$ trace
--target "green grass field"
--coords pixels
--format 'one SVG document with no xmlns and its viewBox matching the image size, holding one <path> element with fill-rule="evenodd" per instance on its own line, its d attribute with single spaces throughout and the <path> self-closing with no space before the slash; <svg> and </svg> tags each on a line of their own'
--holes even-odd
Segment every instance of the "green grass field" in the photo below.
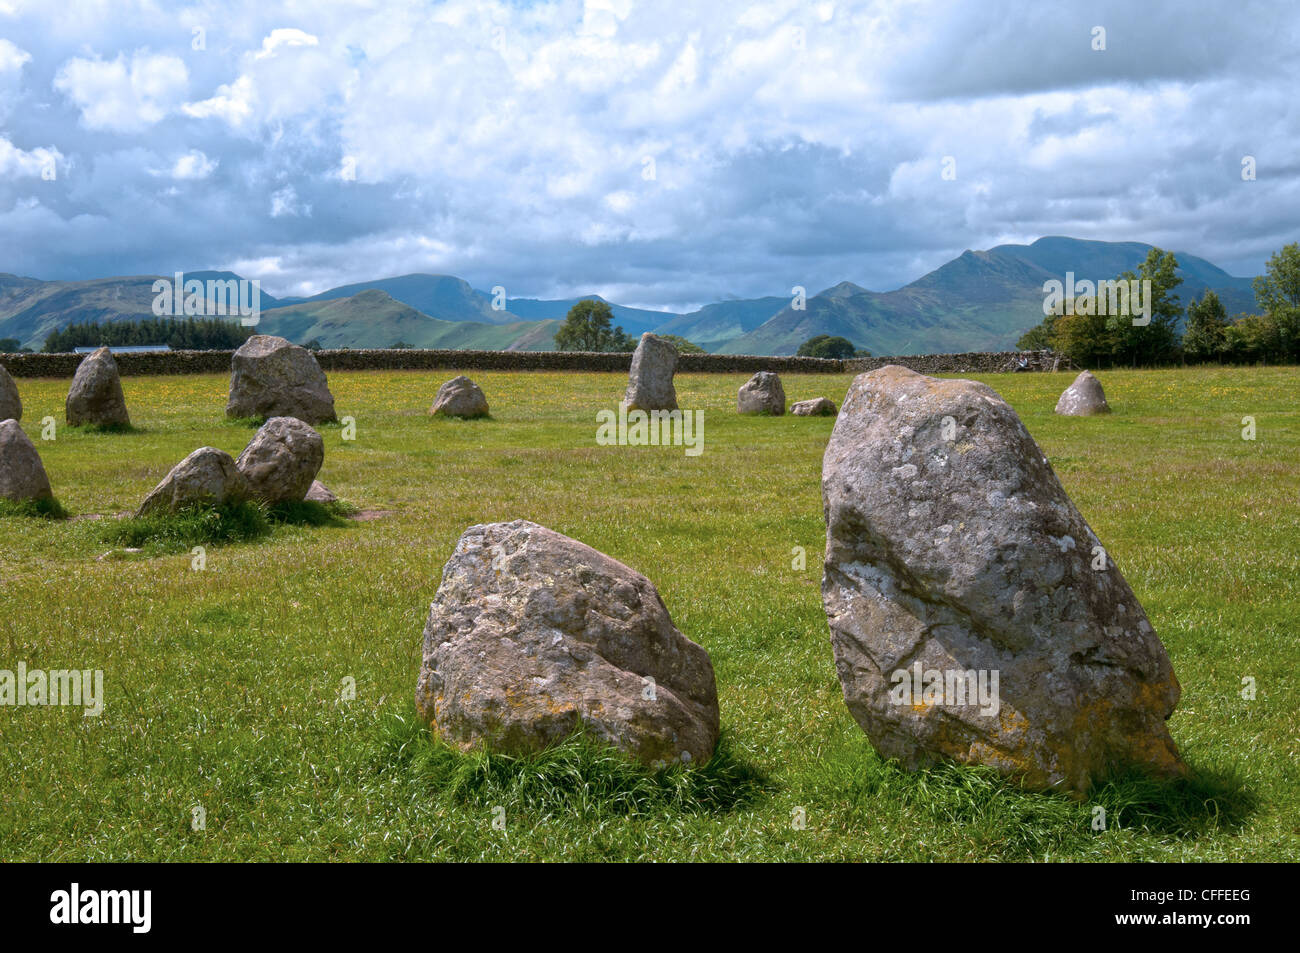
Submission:
<svg viewBox="0 0 1300 953">
<path fill-rule="evenodd" d="M 624 375 L 474 372 L 492 405 L 492 420 L 434 421 L 425 412 L 446 373 L 332 373 L 339 414 L 355 417 L 356 440 L 327 425 L 323 483 L 375 519 L 278 525 L 260 541 L 209 548 L 204 571 L 193 570 L 190 552 L 122 554 L 105 521 L 77 517 L 131 511 L 173 464 L 202 444 L 238 453 L 253 430 L 224 420 L 225 376 L 131 377 L 123 381 L 136 432 L 88 433 L 61 427 L 66 381 L 20 380 L 25 422 L 70 520 L 0 517 L 0 667 L 103 669 L 106 707 L 97 719 L 76 708 L 0 707 L 0 860 L 690 860 L 1300 860 L 1300 412 L 1295 368 L 1102 373 L 1114 414 L 1104 419 L 1055 418 L 1052 408 L 1069 374 L 983 376 L 1015 407 L 1148 611 L 1184 689 L 1170 729 L 1198 780 L 1171 788 L 1123 779 L 1095 790 L 1089 802 L 1022 792 L 976 770 L 940 769 L 910 775 L 880 761 L 842 703 L 819 594 L 824 530 L 819 470 L 832 419 L 737 417 L 734 394 L 746 375 L 678 375 L 681 406 L 706 411 L 703 455 L 668 447 L 597 447 L 595 410 L 617 407 Z M 579 539 L 645 573 L 658 587 L 679 628 L 713 655 L 722 709 L 723 745 L 710 766 L 650 775 L 579 741 L 532 760 L 456 755 L 432 742 L 413 711 L 423 623 L 454 541 L 471 523 L 527 518 Z M 843 397 L 849 376 L 784 376 L 787 398 Z M 39 439 L 46 414 L 61 422 L 54 442 Z M 1095 805 L 1107 808 L 1107 830 L 1091 829 Z M 1257 439 L 1241 439 L 1245 415 L 1256 418 Z M 795 546 L 807 550 L 806 569 L 792 569 Z M 1255 679 L 1257 697 L 1243 699 L 1243 677 Z M 206 811 L 206 828 L 194 830 L 194 807 Z M 347 679 L 355 680 L 355 700 L 340 697 Z"/>
</svg>

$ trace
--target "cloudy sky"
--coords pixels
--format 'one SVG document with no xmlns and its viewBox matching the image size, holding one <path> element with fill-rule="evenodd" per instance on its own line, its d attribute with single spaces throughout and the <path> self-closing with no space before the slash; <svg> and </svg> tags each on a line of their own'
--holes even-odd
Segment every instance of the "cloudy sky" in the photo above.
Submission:
<svg viewBox="0 0 1300 953">
<path fill-rule="evenodd" d="M 0 0 L 0 272 L 65 279 L 223 267 L 257 279 L 274 295 L 307 294 L 348 282 L 418 271 L 455 274 L 484 289 L 501 284 L 512 298 L 597 292 L 622 303 L 678 309 L 720 299 L 819 290 L 845 279 L 879 291 L 903 285 L 965 250 L 1053 235 L 1149 242 L 1203 256 L 1237 274 L 1257 274 L 1271 251 L 1300 238 L 1300 6 L 1279 2 L 908 3 L 594 0 L 527 3 L 264 0 L 186 4 L 129 0 Z M 1254 157 L 1255 181 L 1242 180 L 1244 156 Z"/>
</svg>

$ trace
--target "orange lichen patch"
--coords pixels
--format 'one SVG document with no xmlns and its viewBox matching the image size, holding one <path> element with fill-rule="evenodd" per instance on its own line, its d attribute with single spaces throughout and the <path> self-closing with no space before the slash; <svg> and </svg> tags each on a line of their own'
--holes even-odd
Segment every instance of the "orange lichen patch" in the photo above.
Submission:
<svg viewBox="0 0 1300 953">
<path fill-rule="evenodd" d="M 1176 681 L 1156 683 L 1141 683 L 1136 686 L 1136 692 L 1128 707 L 1149 712 L 1149 727 L 1147 731 L 1126 736 L 1127 750 L 1120 754 L 1127 766 L 1146 768 L 1159 774 L 1171 776 L 1185 776 L 1188 770 L 1164 724 L 1164 710 Z M 1114 723 L 1115 706 L 1109 698 L 1099 697 L 1080 707 L 1072 722 L 1072 731 L 1076 734 L 1086 734 Z"/>
</svg>

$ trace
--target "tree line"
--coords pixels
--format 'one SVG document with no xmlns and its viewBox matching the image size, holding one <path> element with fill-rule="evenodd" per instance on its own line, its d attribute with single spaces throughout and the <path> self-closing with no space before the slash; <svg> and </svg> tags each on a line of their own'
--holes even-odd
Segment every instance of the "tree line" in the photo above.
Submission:
<svg viewBox="0 0 1300 953">
<path fill-rule="evenodd" d="M 1175 254 L 1153 247 L 1136 272 L 1126 271 L 1117 277 L 1119 282 L 1150 281 L 1150 322 L 1134 326 L 1132 313 L 1103 313 L 1102 294 L 1071 299 L 1047 314 L 1041 323 L 1024 334 L 1016 344 L 1020 350 L 1050 350 L 1064 354 L 1080 366 L 1099 368 L 1114 366 L 1154 366 L 1181 363 L 1300 363 L 1300 244 L 1292 242 L 1270 257 L 1264 274 L 1253 281 L 1258 314 L 1240 314 L 1230 321 L 1220 297 L 1211 289 L 1187 305 L 1181 335 L 1178 326 L 1185 313 L 1175 290 L 1183 281 L 1175 274 L 1178 266 Z"/>
<path fill-rule="evenodd" d="M 221 350 L 239 348 L 256 330 L 226 319 L 211 317 L 185 317 L 181 318 L 150 318 L 130 321 L 92 322 L 75 323 L 47 335 L 43 349 L 47 353 L 71 352 L 77 347 L 167 345 L 173 349 L 198 350 Z"/>
</svg>

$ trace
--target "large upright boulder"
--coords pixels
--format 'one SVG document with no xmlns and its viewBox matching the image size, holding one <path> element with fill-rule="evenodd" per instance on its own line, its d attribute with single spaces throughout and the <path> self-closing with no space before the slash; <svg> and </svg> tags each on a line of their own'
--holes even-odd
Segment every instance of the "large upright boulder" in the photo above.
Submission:
<svg viewBox="0 0 1300 953">
<path fill-rule="evenodd" d="M 446 566 L 424 630 L 423 662 L 416 690 L 417 708 L 436 734 L 464 751 L 481 747 L 509 753 L 537 752 L 581 729 L 625 751 L 646 765 L 705 761 L 713 755 L 720 729 L 714 672 L 707 651 L 678 632 L 653 585 L 644 576 L 588 546 L 536 524 L 519 521 L 471 526 L 462 536 Z"/>
<path fill-rule="evenodd" d="M 15 382 L 5 367 L 0 364 L 0 421 L 11 419 L 20 421 L 22 416 L 22 403 Z"/>
<path fill-rule="evenodd" d="M 235 460 L 226 452 L 212 447 L 202 447 L 192 452 L 172 469 L 146 497 L 137 511 L 136 517 L 156 512 L 176 512 L 190 506 L 212 505 L 243 500 L 250 494 L 247 482 L 236 466 Z"/>
<path fill-rule="evenodd" d="M 116 362 L 108 347 L 101 347 L 83 359 L 77 369 L 65 403 L 66 420 L 69 426 L 87 425 L 103 427 L 129 426 L 130 422 Z"/>
<path fill-rule="evenodd" d="M 765 414 L 777 416 L 785 414 L 785 394 L 779 377 L 775 372 L 761 371 L 754 374 L 738 391 L 737 408 L 740 414 Z"/>
<path fill-rule="evenodd" d="M 304 501 L 324 461 L 324 442 L 318 432 L 298 418 L 281 416 L 272 418 L 263 425 L 235 461 L 235 466 L 246 482 L 250 497 L 269 503 Z"/>
<path fill-rule="evenodd" d="M 933 379 L 894 365 L 855 378 L 840 413 L 822 463 L 827 538 L 823 598 L 846 704 L 880 753 L 912 768 L 942 759 L 991 765 L 1031 787 L 1081 792 L 1111 768 L 1137 768 L 1162 776 L 1186 771 L 1165 724 L 1181 692 L 1168 657 L 1133 592 L 1073 503 L 1016 414 L 989 386 L 971 381 Z"/>
<path fill-rule="evenodd" d="M 15 419 L 0 420 L 0 499 L 18 502 L 44 499 L 52 496 L 51 486 L 37 450 Z"/>
<path fill-rule="evenodd" d="M 1110 409 L 1105 397 L 1101 384 L 1091 372 L 1085 370 L 1078 375 L 1073 383 L 1061 394 L 1055 409 L 1056 414 L 1075 416 L 1088 416 L 1109 413 Z"/>
<path fill-rule="evenodd" d="M 633 355 L 624 401 L 629 410 L 677 410 L 678 406 L 673 378 L 678 358 L 677 349 L 672 343 L 647 331 L 642 336 Z"/>
<path fill-rule="evenodd" d="M 487 400 L 478 385 L 467 376 L 460 375 L 442 384 L 430 409 L 430 415 L 452 416 L 466 418 L 471 418 L 487 416 L 489 412 Z"/>
<path fill-rule="evenodd" d="M 229 397 L 226 413 L 231 418 L 268 418 L 280 416 L 294 417 L 313 425 L 337 420 L 333 398 L 322 370 L 311 352 L 280 337 L 268 335 L 252 335 L 233 355 Z"/>
</svg>

